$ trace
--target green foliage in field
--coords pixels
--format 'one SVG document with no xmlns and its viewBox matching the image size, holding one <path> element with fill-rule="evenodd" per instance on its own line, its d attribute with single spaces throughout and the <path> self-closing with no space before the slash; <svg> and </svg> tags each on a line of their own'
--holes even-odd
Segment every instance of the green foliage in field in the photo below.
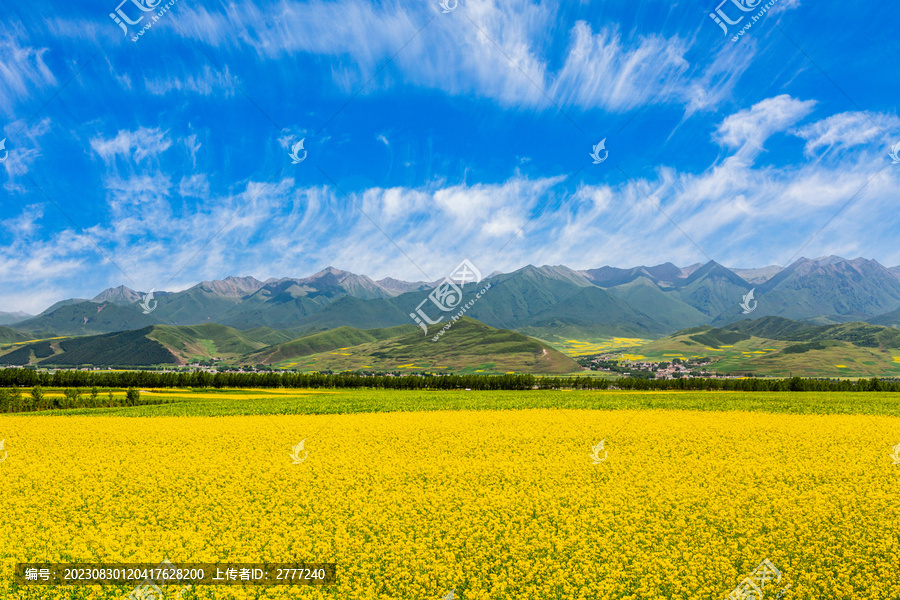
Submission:
<svg viewBox="0 0 900 600">
<path fill-rule="evenodd" d="M 900 416 L 900 398 L 895 394 L 879 392 L 820 393 L 816 392 L 651 392 L 534 390 L 528 391 L 344 390 L 326 393 L 300 390 L 283 393 L 266 390 L 174 390 L 142 395 L 144 402 L 164 401 L 164 404 L 117 408 L 79 409 L 43 413 L 57 415 L 109 415 L 137 417 L 314 414 L 340 414 L 381 412 L 550 409 L 746 411 L 765 413 L 810 414 L 859 414 Z"/>
<path fill-rule="evenodd" d="M 124 392 L 120 390 L 107 390 L 107 396 L 101 397 L 99 388 L 93 387 L 90 392 L 77 388 L 64 388 L 60 389 L 44 388 L 38 385 L 30 389 L 14 388 L 0 388 L 0 414 L 47 412 L 43 414 L 59 412 L 85 414 L 83 411 L 99 408 L 133 407 L 152 404 L 158 404 L 175 401 L 173 397 L 142 397 L 138 390 L 131 388 Z"/>
</svg>

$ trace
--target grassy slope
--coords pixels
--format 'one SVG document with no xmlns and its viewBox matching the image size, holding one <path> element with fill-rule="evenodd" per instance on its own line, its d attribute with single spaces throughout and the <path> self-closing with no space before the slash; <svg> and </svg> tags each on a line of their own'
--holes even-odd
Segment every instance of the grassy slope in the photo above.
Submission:
<svg viewBox="0 0 900 600">
<path fill-rule="evenodd" d="M 878 347 L 878 340 L 893 341 L 890 332 L 884 333 L 868 325 L 848 324 L 825 327 L 813 327 L 801 324 L 791 325 L 773 320 L 765 327 L 742 326 L 738 331 L 705 327 L 687 330 L 642 346 L 635 351 L 649 360 L 670 361 L 678 355 L 688 357 L 710 357 L 715 361 L 711 368 L 723 374 L 749 374 L 783 376 L 794 375 L 814 377 L 900 376 L 900 348 Z M 750 335 L 746 331 L 756 331 L 788 339 L 775 339 Z M 854 345 L 850 340 L 866 345 Z"/>
<path fill-rule="evenodd" d="M 708 322 L 709 318 L 700 311 L 675 297 L 673 293 L 664 292 L 647 278 L 641 277 L 631 282 L 608 290 L 623 300 L 632 307 L 650 316 L 667 327 L 669 332 L 688 327 L 700 325 Z"/>
<path fill-rule="evenodd" d="M 430 327 L 428 337 L 413 325 L 380 330 L 360 330 L 345 328 L 314 334 L 247 357 L 247 363 L 262 358 L 270 364 L 304 370 L 354 370 L 358 369 L 419 371 L 432 370 L 459 372 L 507 372 L 564 373 L 581 371 L 578 365 L 548 345 L 518 333 L 493 328 L 466 317 L 458 321 L 435 343 L 432 338 L 443 324 Z"/>
<path fill-rule="evenodd" d="M 412 325 L 406 325 L 387 328 L 362 330 L 347 326 L 303 336 L 292 341 L 265 348 L 244 358 L 243 362 L 250 364 L 276 364 L 330 351 L 352 347 L 405 335 L 419 329 Z"/>
<path fill-rule="evenodd" d="M 53 350 L 57 353 L 41 361 L 41 366 L 74 366 L 86 364 L 128 366 L 150 366 L 160 364 L 176 364 L 176 356 L 164 345 L 148 337 L 151 327 L 139 330 L 118 332 L 104 335 L 69 338 L 52 344 Z"/>
<path fill-rule="evenodd" d="M 119 332 L 94 336 L 59 338 L 25 344 L 7 345 L 0 347 L 0 364 L 26 365 L 35 363 L 42 359 L 45 365 L 49 364 L 62 366 L 84 364 L 146 366 L 157 364 L 174 364 L 217 357 L 234 358 L 244 354 L 291 338 L 290 334 L 264 327 L 243 331 L 216 324 L 206 324 L 194 326 L 154 326 L 140 330 Z"/>
<path fill-rule="evenodd" d="M 4 326 L 0 326 L 0 343 L 5 344 L 26 341 L 32 338 L 9 327 Z"/>
<path fill-rule="evenodd" d="M 265 327 L 244 331 L 217 324 L 205 324 L 193 326 L 155 326 L 146 337 L 160 342 L 183 361 L 203 360 L 215 357 L 228 359 L 259 350 L 276 341 L 283 341 L 287 335 Z"/>
<path fill-rule="evenodd" d="M 47 332 L 57 332 L 57 335 L 90 335 L 140 329 L 160 322 L 154 315 L 145 315 L 135 306 L 122 306 L 107 302 L 100 303 L 83 302 L 60 307 L 51 313 L 42 315 L 17 323 L 17 329 L 39 337 L 51 337 Z"/>
</svg>

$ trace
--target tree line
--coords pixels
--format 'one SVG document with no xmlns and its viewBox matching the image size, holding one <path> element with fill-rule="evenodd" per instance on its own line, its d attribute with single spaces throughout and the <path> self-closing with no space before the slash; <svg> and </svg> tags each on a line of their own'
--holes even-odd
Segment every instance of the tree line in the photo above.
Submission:
<svg viewBox="0 0 900 600">
<path fill-rule="evenodd" d="M 40 384 L 34 385 L 26 395 L 20 387 L 0 388 L 0 413 L 41 411 L 59 409 L 113 407 L 146 405 L 165 403 L 163 399 L 146 399 L 141 397 L 140 391 L 134 388 L 128 388 L 124 398 L 116 396 L 109 390 L 102 394 L 97 386 L 93 387 L 89 390 L 83 390 L 79 388 L 65 388 L 62 399 L 57 395 L 49 396 Z"/>
<path fill-rule="evenodd" d="M 0 388 L 30 387 L 39 386 L 61 388 L 314 388 L 425 389 L 443 390 L 456 389 L 487 390 L 567 389 L 590 390 L 616 389 L 627 390 L 704 390 L 733 391 L 883 391 L 900 392 L 900 381 L 874 378 L 855 381 L 799 378 L 780 379 L 758 378 L 732 379 L 698 378 L 662 379 L 627 378 L 611 379 L 581 376 L 563 377 L 538 377 L 528 374 L 482 375 L 449 375 L 445 374 L 392 376 L 351 373 L 326 374 L 322 373 L 211 373 L 202 371 L 171 373 L 146 371 L 101 372 L 60 370 L 52 373 L 30 369 L 9 368 L 0 370 Z"/>
</svg>

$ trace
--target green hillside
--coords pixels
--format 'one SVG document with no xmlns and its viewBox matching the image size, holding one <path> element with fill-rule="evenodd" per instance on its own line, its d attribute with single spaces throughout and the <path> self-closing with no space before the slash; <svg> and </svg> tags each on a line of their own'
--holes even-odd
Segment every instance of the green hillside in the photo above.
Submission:
<svg viewBox="0 0 900 600">
<path fill-rule="evenodd" d="M 640 277 L 630 282 L 609 289 L 610 292 L 627 303 L 632 308 L 652 317 L 670 331 L 703 324 L 709 322 L 709 317 L 699 310 L 680 300 L 671 292 L 663 292 L 659 287 L 646 277 Z"/>
<path fill-rule="evenodd" d="M 26 341 L 32 338 L 7 326 L 0 326 L 0 344 L 5 344 Z"/>
<path fill-rule="evenodd" d="M 97 303 L 87 301 L 63 306 L 53 311 L 16 324 L 16 330 L 36 335 L 34 337 L 52 337 L 48 332 L 56 332 L 56 335 L 88 335 L 140 329 L 147 326 L 160 323 L 159 319 L 152 314 L 146 316 L 138 306 L 123 306 L 110 302 Z"/>
<path fill-rule="evenodd" d="M 727 268 L 711 261 L 693 273 L 684 282 L 678 282 L 674 290 L 680 300 L 696 309 L 709 317 L 714 317 L 734 308 L 751 286 Z"/>
<path fill-rule="evenodd" d="M 42 366 L 49 365 L 72 366 L 86 364 L 120 366 L 148 366 L 162 364 L 175 364 L 178 360 L 163 344 L 149 338 L 148 333 L 153 329 L 150 327 L 138 330 L 118 332 L 109 334 L 65 339 L 57 343 L 61 352 L 39 362 Z"/>
<path fill-rule="evenodd" d="M 740 321 L 725 329 L 773 339 L 792 341 L 812 341 L 837 340 L 850 342 L 857 346 L 873 348 L 878 347 L 900 348 L 900 330 L 859 321 L 823 326 L 806 324 L 779 317 L 766 317 L 761 319 Z"/>
<path fill-rule="evenodd" d="M 427 338 L 418 327 L 410 324 L 395 327 L 364 330 L 346 327 L 311 334 L 286 342 L 291 333 L 263 328 L 244 331 L 217 324 L 190 326 L 155 325 L 136 330 L 89 336 L 58 338 L 0 346 L 0 365 L 59 367 L 86 365 L 123 367 L 185 364 L 200 360 L 217 359 L 227 365 L 267 364 L 302 370 L 408 370 L 413 372 L 424 369 L 458 372 L 504 372 L 567 373 L 581 370 L 577 364 L 547 344 L 515 332 L 496 329 L 464 317 L 436 342 L 431 339 L 443 325 L 432 326 Z"/>
<path fill-rule="evenodd" d="M 134 330 L 89 336 L 59 338 L 0 346 L 0 365 L 76 366 L 81 365 L 126 366 L 150 366 L 160 364 L 174 365 L 215 358 L 229 360 L 291 338 L 289 333 L 263 328 L 243 331 L 216 324 L 181 326 L 156 325 Z"/>
<path fill-rule="evenodd" d="M 252 364 L 256 361 L 291 369 L 320 371 L 361 370 L 391 370 L 414 372 L 432 371 L 443 372 L 501 372 L 568 373 L 582 370 L 576 363 L 547 344 L 515 332 L 493 328 L 467 317 L 458 320 L 438 341 L 431 341 L 444 324 L 430 326 L 427 337 L 418 327 L 410 325 L 386 329 L 358 330 L 350 327 L 315 334 L 245 357 L 245 361 Z"/>
<path fill-rule="evenodd" d="M 178 360 L 164 345 L 147 337 L 152 328 L 91 336 L 51 339 L 0 347 L 0 365 L 14 365 L 18 366 L 33 365 L 44 367 L 69 367 L 83 365 L 112 366 L 148 366 L 160 364 L 175 364 Z"/>
<path fill-rule="evenodd" d="M 761 319 L 740 321 L 729 327 L 717 328 L 706 326 L 687 329 L 644 345 L 632 351 L 643 361 L 669 362 L 676 358 L 689 359 L 708 357 L 712 362 L 707 368 L 721 374 L 826 377 L 900 377 L 900 331 L 859 322 L 825 326 L 815 326 L 778 317 L 765 317 Z"/>
<path fill-rule="evenodd" d="M 151 328 L 147 337 L 162 344 L 184 363 L 214 358 L 231 359 L 263 348 L 275 342 L 291 339 L 289 334 L 264 327 L 243 331 L 219 324 L 206 324 L 193 326 L 179 326 L 159 325 Z"/>
<path fill-rule="evenodd" d="M 244 358 L 243 362 L 250 364 L 274 364 L 328 351 L 336 350 L 400 336 L 421 330 L 412 325 L 403 325 L 390 328 L 362 330 L 347 326 L 337 328 L 304 336 L 289 342 L 263 349 Z"/>
</svg>

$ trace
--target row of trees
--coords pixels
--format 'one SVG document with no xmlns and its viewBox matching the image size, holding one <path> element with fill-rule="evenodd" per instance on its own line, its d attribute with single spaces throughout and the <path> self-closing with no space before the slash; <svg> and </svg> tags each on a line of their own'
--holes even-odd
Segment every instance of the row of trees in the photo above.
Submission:
<svg viewBox="0 0 900 600">
<path fill-rule="evenodd" d="M 857 381 L 794 378 L 786 379 L 721 379 L 699 378 L 659 379 L 623 378 L 613 380 L 593 377 L 538 377 L 528 374 L 484 375 L 410 375 L 400 376 L 366 375 L 351 373 L 330 374 L 316 373 L 210 373 L 201 371 L 174 373 L 142 371 L 118 372 L 60 371 L 53 373 L 24 369 L 0 369 L 0 388 L 43 386 L 62 388 L 100 387 L 109 388 L 314 388 L 525 390 L 532 389 L 562 389 L 687 390 L 760 391 L 885 391 L 900 392 L 900 380 L 861 379 Z"/>
<path fill-rule="evenodd" d="M 0 388 L 0 413 L 39 411 L 57 409 L 112 407 L 127 406 L 135 406 L 147 404 L 159 404 L 163 400 L 153 399 L 142 399 L 139 390 L 132 388 L 128 389 L 124 398 L 114 396 L 113 391 L 108 391 L 103 395 L 96 386 L 87 391 L 76 388 L 65 388 L 62 399 L 56 394 L 49 396 L 41 385 L 36 385 L 25 395 L 20 387 Z"/>
</svg>

